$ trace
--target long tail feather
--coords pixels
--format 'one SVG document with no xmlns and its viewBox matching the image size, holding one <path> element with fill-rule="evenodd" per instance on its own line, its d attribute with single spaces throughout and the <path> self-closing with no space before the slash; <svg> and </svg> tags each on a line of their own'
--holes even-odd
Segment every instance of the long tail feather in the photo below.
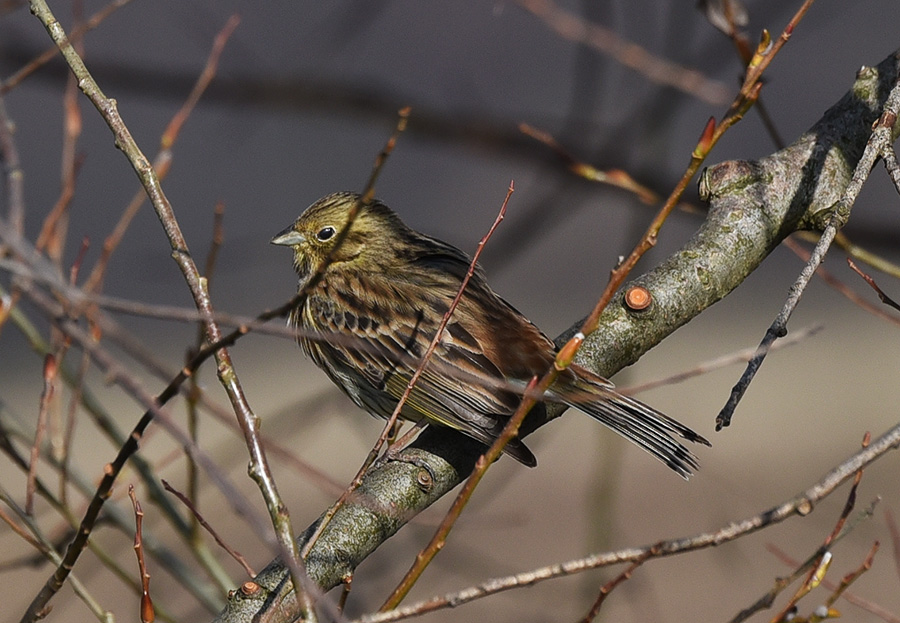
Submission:
<svg viewBox="0 0 900 623">
<path fill-rule="evenodd" d="M 699 466 L 697 457 L 676 439 L 676 437 L 710 446 L 710 442 L 697 433 L 655 409 L 635 399 L 620 394 L 614 390 L 609 382 L 581 368 L 576 368 L 564 388 L 554 388 L 554 398 L 568 405 L 583 411 L 634 443 L 665 464 L 686 480 Z"/>
</svg>

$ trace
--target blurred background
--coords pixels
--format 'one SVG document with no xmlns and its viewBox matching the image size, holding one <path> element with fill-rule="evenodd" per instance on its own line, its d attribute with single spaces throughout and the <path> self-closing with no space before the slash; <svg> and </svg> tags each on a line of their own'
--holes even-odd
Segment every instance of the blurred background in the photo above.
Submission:
<svg viewBox="0 0 900 623">
<path fill-rule="evenodd" d="M 336 190 L 361 190 L 402 106 L 413 106 L 410 122 L 378 181 L 377 194 L 414 227 L 472 252 L 494 219 L 511 179 L 516 185 L 506 218 L 481 259 L 493 288 L 553 337 L 590 311 L 618 257 L 629 252 L 655 211 L 629 193 L 574 176 L 548 147 L 518 131 L 521 122 L 548 132 L 575 157 L 603 169 L 619 168 L 664 197 L 678 180 L 708 118 L 723 116 L 743 68 L 733 45 L 692 3 L 664 0 L 533 2 L 152 2 L 133 0 L 112 13 L 84 38 L 86 63 L 149 157 L 201 71 L 216 35 L 235 12 L 242 20 L 226 46 L 214 79 L 174 144 L 172 170 L 163 185 L 199 264 L 210 246 L 214 205 L 224 203 L 224 235 L 210 290 L 217 310 L 250 316 L 285 302 L 297 287 L 289 252 L 267 242 L 318 197 Z M 702 470 L 688 483 L 574 410 L 529 438 L 540 467 L 530 471 L 505 458 L 491 470 L 447 545 L 409 598 L 409 603 L 504 575 L 599 552 L 712 530 L 776 505 L 809 486 L 857 449 L 866 430 L 877 436 L 898 421 L 900 332 L 815 279 L 790 323 L 791 330 L 824 325 L 816 336 L 769 356 L 726 431 L 714 433 L 714 420 L 743 368 L 729 367 L 639 396 L 712 440 L 712 449 L 700 448 Z M 844 502 L 846 486 L 811 514 L 719 548 L 648 563 L 609 597 L 600 616 L 610 620 L 726 620 L 756 600 L 791 569 L 768 546 L 804 561 L 828 534 Z M 235 366 L 265 434 L 338 483 L 348 483 L 382 426 L 340 395 L 289 339 L 250 334 L 232 349 Z M 899 46 L 897 0 L 819 0 L 768 71 L 762 99 L 782 137 L 791 142 L 846 92 L 860 66 L 877 64 Z M 781 248 L 736 291 L 614 379 L 622 388 L 683 371 L 704 361 L 759 344 L 802 265 L 793 252 Z M 58 57 L 3 95 L 25 172 L 26 234 L 33 241 L 60 194 L 65 67 Z M 76 149 L 80 161 L 63 264 L 73 263 L 83 239 L 90 240 L 83 265 L 88 268 L 139 184 L 103 121 L 84 97 L 78 97 L 83 126 Z M 859 508 L 881 496 L 874 513 L 837 546 L 829 578 L 835 581 L 861 564 L 874 540 L 883 542 L 872 569 L 850 589 L 900 618 L 900 594 L 886 511 L 900 512 L 900 463 L 890 454 L 868 469 L 860 490 Z M 153 210 L 143 206 L 106 272 L 104 293 L 141 302 L 193 307 Z M 426 618 L 431 621 L 537 621 L 578 619 L 617 570 L 599 570 L 511 592 Z M 346 611 L 351 617 L 378 607 L 446 510 L 446 499 L 394 537 L 358 569 Z M 3 417 L 33 432 L 42 385 L 42 361 L 16 327 L 7 322 L 0 335 L 0 407 Z M 700 94 L 665 85 L 561 31 L 560 24 L 599 25 L 661 59 L 702 72 L 711 85 Z M 845 231 L 853 241 L 895 262 L 900 261 L 898 199 L 880 165 L 866 185 Z M 0 79 L 6 80 L 51 45 L 44 28 L 19 1 L 0 3 Z M 13 564 L 33 553 L 10 529 L 1 528 L 3 620 L 17 620 L 53 568 Z M 273 556 L 214 485 L 203 476 L 199 505 L 225 539 L 261 569 Z M 298 532 L 318 517 L 336 496 L 335 490 L 276 457 L 272 465 Z M 192 324 L 120 315 L 120 322 L 175 371 L 197 336 Z M 261 496 L 247 477 L 244 441 L 217 420 L 201 419 L 200 442 L 260 509 Z M 74 570 L 100 602 L 124 621 L 135 616 L 138 600 L 87 552 Z M 777 148 L 753 110 L 716 148 L 708 162 L 762 157 Z M 90 483 L 117 451 L 87 418 L 79 417 L 70 461 Z M 212 616 L 164 570 L 151 564 L 153 598 L 178 620 L 208 620 Z M 186 486 L 185 461 L 175 440 L 153 426 L 141 451 L 177 489 Z M 638 270 L 651 268 L 685 242 L 704 218 L 697 212 L 676 212 Z M 800 2 L 746 0 L 751 43 L 765 27 L 777 36 Z M 94 370 L 87 380 L 123 430 L 130 430 L 143 410 Z M 93 537 L 137 577 L 129 535 L 101 526 Z M 65 586 L 47 620 L 89 620 L 90 614 Z M 834 249 L 825 265 L 870 302 L 878 302 Z M 90 17 L 105 3 L 53 2 L 55 15 L 68 29 L 78 11 Z M 180 553 L 186 548 L 145 501 L 146 526 Z M 0 482 L 21 505 L 26 476 L 3 459 Z M 64 534 L 64 523 L 39 499 L 36 519 L 52 539 Z M 199 379 L 213 401 L 227 405 L 212 368 L 203 368 Z M 125 486 L 140 479 L 128 469 L 120 479 L 112 501 L 130 512 Z M 846 601 L 836 606 L 854 621 L 885 620 Z M 151 393 L 165 383 L 126 358 Z M 829 594 L 821 588 L 800 604 L 807 614 Z M 246 579 L 238 566 L 218 553 L 236 586 Z M 47 323 L 34 308 L 23 307 L 46 336 Z M 897 299 L 897 282 L 876 274 L 883 288 Z M 86 502 L 73 491 L 70 504 L 80 514 Z M 172 416 L 184 420 L 184 403 L 172 403 Z M 700 208 L 693 185 L 684 200 Z"/>
</svg>

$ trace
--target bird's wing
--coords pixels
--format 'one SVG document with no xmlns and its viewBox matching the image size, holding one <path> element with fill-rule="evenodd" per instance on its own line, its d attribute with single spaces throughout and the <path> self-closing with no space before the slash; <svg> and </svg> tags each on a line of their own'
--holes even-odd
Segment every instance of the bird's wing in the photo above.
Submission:
<svg viewBox="0 0 900 623">
<path fill-rule="evenodd" d="M 340 299 L 332 295 L 327 301 L 311 297 L 308 319 L 315 321 L 315 329 L 319 336 L 303 344 L 313 358 L 344 386 L 354 400 L 384 417 L 390 415 L 394 405 L 373 403 L 372 393 L 385 392 L 397 402 L 405 391 L 434 335 L 441 317 L 402 305 L 377 310 L 342 304 Z M 515 390 L 504 386 L 500 370 L 482 353 L 480 344 L 461 323 L 451 320 L 442 339 L 410 394 L 404 407 L 403 417 L 415 421 L 424 418 L 467 433 L 485 443 L 490 443 L 499 431 L 498 422 L 502 425 L 518 404 Z M 370 388 L 346 388 L 347 377 L 354 374 Z"/>
</svg>

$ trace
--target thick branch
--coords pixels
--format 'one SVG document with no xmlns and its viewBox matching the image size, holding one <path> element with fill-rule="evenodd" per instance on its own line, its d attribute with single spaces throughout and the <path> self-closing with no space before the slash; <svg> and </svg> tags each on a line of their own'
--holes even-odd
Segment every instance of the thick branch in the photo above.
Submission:
<svg viewBox="0 0 900 623">
<path fill-rule="evenodd" d="M 631 363 L 679 327 L 736 288 L 788 234 L 805 229 L 821 229 L 832 205 L 841 197 L 900 69 L 900 51 L 873 68 L 861 69 L 851 90 L 791 146 L 760 160 L 726 162 L 709 168 L 701 177 L 701 195 L 711 203 L 708 218 L 689 242 L 660 266 L 634 281 L 651 291 L 654 304 L 639 313 L 627 310 L 619 296 L 603 313 L 600 329 L 588 337 L 576 361 L 606 377 Z M 470 470 L 482 448 L 450 430 L 427 429 L 412 448 L 403 453 L 400 461 L 392 461 L 367 474 L 357 494 L 336 515 L 310 553 L 308 575 L 324 590 L 330 589 L 403 524 L 455 486 Z M 297 611 L 292 595 L 286 595 L 286 569 L 276 560 L 256 578 L 263 590 L 234 592 L 218 622 L 250 621 L 256 615 L 267 621 L 291 620 Z M 582 325 L 580 321 L 557 342 L 565 340 Z M 563 409 L 550 410 L 548 419 L 560 415 Z"/>
</svg>

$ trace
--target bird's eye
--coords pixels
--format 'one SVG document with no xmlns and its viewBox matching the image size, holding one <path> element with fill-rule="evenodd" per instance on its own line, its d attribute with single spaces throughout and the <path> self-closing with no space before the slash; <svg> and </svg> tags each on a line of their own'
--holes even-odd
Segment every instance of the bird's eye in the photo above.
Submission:
<svg viewBox="0 0 900 623">
<path fill-rule="evenodd" d="M 330 239 L 335 235 L 336 231 L 332 226 L 326 226 L 319 231 L 316 235 L 317 241 L 324 242 Z"/>
</svg>

